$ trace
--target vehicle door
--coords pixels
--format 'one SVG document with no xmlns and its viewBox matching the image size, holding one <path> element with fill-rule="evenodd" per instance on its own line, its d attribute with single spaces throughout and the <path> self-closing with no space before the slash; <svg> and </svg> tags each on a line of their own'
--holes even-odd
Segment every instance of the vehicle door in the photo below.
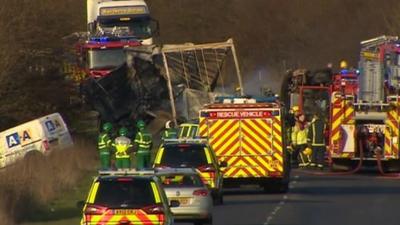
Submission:
<svg viewBox="0 0 400 225">
<path fill-rule="evenodd" d="M 236 176 L 243 177 L 263 177 L 267 176 L 271 172 L 275 172 L 276 168 L 271 162 L 274 162 L 273 158 L 275 153 L 274 142 L 274 137 L 273 133 L 274 131 L 273 122 L 272 118 L 246 118 L 240 120 L 240 134 L 241 132 L 240 140 L 241 146 L 240 151 L 240 155 L 241 169 Z"/>
<path fill-rule="evenodd" d="M 208 130 L 207 128 L 207 135 L 209 139 L 209 144 L 214 151 L 219 161 L 223 161 L 227 163 L 227 167 L 221 169 L 225 177 L 235 177 L 237 172 L 241 166 L 240 158 L 241 138 L 240 123 L 239 119 L 234 118 L 230 119 L 215 119 L 209 118 L 207 121 Z"/>
</svg>

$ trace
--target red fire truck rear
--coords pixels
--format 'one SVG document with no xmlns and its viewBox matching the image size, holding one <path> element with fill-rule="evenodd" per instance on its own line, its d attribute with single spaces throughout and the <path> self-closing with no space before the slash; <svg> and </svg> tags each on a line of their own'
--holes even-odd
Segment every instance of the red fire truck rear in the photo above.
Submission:
<svg viewBox="0 0 400 225">
<path fill-rule="evenodd" d="M 375 165 L 376 161 L 381 159 L 384 169 L 391 170 L 396 170 L 400 169 L 399 147 L 399 127 L 400 99 L 399 95 L 400 91 L 400 43 L 397 37 L 382 36 L 376 38 L 361 42 L 361 50 L 358 77 L 355 71 L 343 70 L 340 75 L 335 76 L 335 80 L 332 86 L 330 117 L 330 132 L 329 151 L 334 168 L 348 168 L 356 162 L 360 162 L 364 164 L 370 162 Z"/>
<path fill-rule="evenodd" d="M 227 167 L 223 169 L 224 179 L 224 184 L 228 185 L 254 184 L 258 184 L 268 191 L 272 189 L 283 192 L 287 191 L 289 175 L 288 155 L 285 148 L 282 121 L 283 116 L 280 103 L 276 101 L 268 101 L 245 98 L 221 97 L 217 102 L 206 105 L 200 110 L 199 133 L 200 137 L 207 137 L 211 146 L 215 152 L 219 160 L 227 163 Z"/>
</svg>

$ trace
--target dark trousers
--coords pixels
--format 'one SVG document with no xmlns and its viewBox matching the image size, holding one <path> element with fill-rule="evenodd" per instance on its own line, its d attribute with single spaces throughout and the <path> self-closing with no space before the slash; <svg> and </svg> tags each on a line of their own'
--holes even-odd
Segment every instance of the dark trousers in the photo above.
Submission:
<svg viewBox="0 0 400 225">
<path fill-rule="evenodd" d="M 292 156 L 292 165 L 298 165 L 299 160 L 299 156 L 300 152 L 304 151 L 304 150 L 307 146 L 306 144 L 302 144 L 300 145 L 296 145 L 294 148 L 294 150 Z"/>
<path fill-rule="evenodd" d="M 312 146 L 312 161 L 313 163 L 323 165 L 324 163 L 324 159 L 326 148 L 326 146 Z"/>
</svg>

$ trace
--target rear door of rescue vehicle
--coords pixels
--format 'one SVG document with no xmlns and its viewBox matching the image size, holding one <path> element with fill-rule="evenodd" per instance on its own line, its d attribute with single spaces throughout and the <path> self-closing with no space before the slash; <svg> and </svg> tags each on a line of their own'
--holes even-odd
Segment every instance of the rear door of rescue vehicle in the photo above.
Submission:
<svg viewBox="0 0 400 225">
<path fill-rule="evenodd" d="M 243 184 L 258 184 L 267 190 L 287 191 L 289 175 L 288 155 L 284 147 L 285 139 L 283 133 L 282 111 L 279 103 L 243 103 L 245 104 L 233 103 L 229 104 L 223 103 L 213 103 L 205 106 L 200 112 L 199 136 L 204 137 L 208 137 L 210 145 L 215 152 L 219 160 L 226 163 L 227 167 L 223 169 L 224 177 L 224 183 L 228 186 L 235 186 Z"/>
</svg>

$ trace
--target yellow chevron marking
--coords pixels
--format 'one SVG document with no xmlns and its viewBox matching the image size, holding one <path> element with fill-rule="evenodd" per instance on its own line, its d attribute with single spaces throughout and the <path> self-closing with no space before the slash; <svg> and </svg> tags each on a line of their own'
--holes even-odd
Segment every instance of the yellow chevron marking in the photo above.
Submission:
<svg viewBox="0 0 400 225">
<path fill-rule="evenodd" d="M 233 160 L 234 161 L 239 157 L 231 157 L 227 160 L 229 167 L 231 167 L 239 165 L 240 161 L 237 163 L 233 164 Z"/>
<path fill-rule="evenodd" d="M 386 125 L 390 127 L 392 131 L 395 135 L 396 136 L 398 136 L 398 130 L 396 126 L 394 125 L 392 121 L 388 120 L 386 120 Z"/>
<path fill-rule="evenodd" d="M 247 175 L 243 169 L 240 169 L 237 173 L 232 176 L 234 177 L 247 177 Z"/>
<path fill-rule="evenodd" d="M 277 143 L 279 142 L 273 141 L 273 145 L 275 150 L 279 151 L 281 154 L 283 151 L 283 149 L 281 145 L 279 144 Z M 280 138 L 278 137 L 275 135 L 274 134 L 275 139 L 276 139 Z M 281 142 L 282 144 L 282 141 Z"/>
<path fill-rule="evenodd" d="M 247 141 L 251 142 L 251 144 L 255 147 L 259 146 L 256 148 L 260 150 L 259 154 L 265 154 L 266 152 L 266 150 L 264 150 L 260 147 L 263 146 L 264 146 L 268 148 L 269 149 L 271 149 L 271 145 L 265 141 L 264 142 L 263 138 L 260 138 L 258 134 L 252 131 L 247 125 L 243 124 L 242 129 L 249 133 L 251 137 L 252 137 L 257 140 L 260 144 L 262 146 L 260 146 L 251 140 L 251 138 L 245 136 L 244 139 L 245 137 Z M 255 124 L 251 122 L 251 124 L 253 128 L 257 127 L 257 125 L 253 125 Z M 259 132 L 262 134 L 264 133 L 258 128 L 257 132 Z"/>
<path fill-rule="evenodd" d="M 221 129 L 226 133 L 220 133 L 221 136 L 216 135 L 212 137 L 215 139 L 218 139 L 218 141 L 214 143 L 212 147 L 216 150 L 217 149 L 219 150 L 217 151 L 222 151 L 224 149 L 223 146 L 227 147 L 235 138 L 239 138 L 239 124 L 240 123 L 236 122 L 235 123 L 231 129 L 229 130 Z M 229 123 L 229 125 L 231 124 L 233 123 Z M 220 145 L 223 144 L 222 146 Z"/>
<path fill-rule="evenodd" d="M 260 119 L 255 120 L 256 122 L 254 122 L 253 120 L 249 120 L 245 121 L 248 122 L 251 126 L 254 129 L 261 135 L 266 135 L 264 131 L 262 131 L 258 124 L 262 124 L 262 127 L 267 130 L 269 137 L 272 133 L 272 129 L 270 125 L 269 127 L 267 124 L 264 123 L 266 122 Z M 247 125 L 243 124 L 243 125 L 246 126 L 247 129 Z M 255 123 L 257 122 L 257 124 Z"/>
<path fill-rule="evenodd" d="M 227 155 L 240 155 L 240 145 L 241 143 L 242 142 L 238 141 L 224 154 Z M 222 148 L 220 148 L 218 152 L 216 152 L 217 155 L 222 153 L 227 147 L 227 146 L 236 140 L 233 138 L 228 141 L 225 146 L 225 143 Z M 238 133 L 234 135 L 239 139 L 239 133 Z M 237 151 L 235 154 L 234 151 Z"/>
<path fill-rule="evenodd" d="M 283 158 L 280 154 L 276 153 L 274 153 L 273 156 L 278 160 L 281 162 L 283 162 Z"/>
<path fill-rule="evenodd" d="M 148 222 L 147 220 L 145 221 L 141 221 L 141 219 L 136 215 L 112 215 L 108 221 L 109 222 L 103 221 L 105 215 L 95 215 L 91 217 L 90 225 L 91 224 L 96 224 L 102 222 L 111 223 L 115 224 L 114 223 L 121 221 L 125 216 L 129 221 L 136 223 L 135 224 L 142 225 L 146 222 Z M 147 218 L 151 221 L 159 221 L 159 217 L 155 215 L 146 215 Z"/>
<path fill-rule="evenodd" d="M 278 123 L 273 123 L 273 125 L 276 129 L 277 130 L 281 132 L 282 132 L 281 129 L 281 125 Z"/>
<path fill-rule="evenodd" d="M 246 141 L 256 150 L 249 149 L 249 147 L 247 147 L 249 154 L 253 154 L 256 155 L 261 154 L 265 154 L 272 150 L 271 147 L 272 146 L 267 145 L 263 146 L 267 148 L 264 149 L 262 148 L 257 144 L 251 140 L 252 139 L 248 137 L 244 137 L 242 138 L 246 138 Z M 242 141 L 242 147 L 245 146 L 247 146 L 244 141 L 243 143 Z M 258 152 L 255 152 L 256 151 Z"/>
<path fill-rule="evenodd" d="M 345 114 L 345 118 L 346 118 L 350 117 L 353 113 L 354 111 L 353 107 L 349 107 L 347 108 L 346 109 Z"/>
<path fill-rule="evenodd" d="M 249 146 L 245 143 L 244 142 L 242 147 L 246 149 L 248 152 L 252 152 L 253 151 L 249 148 L 251 147 Z M 270 171 L 274 169 L 268 165 L 266 162 L 265 165 L 266 166 L 269 171 L 270 169 Z M 256 165 L 258 164 L 251 159 L 251 162 L 255 164 L 252 165 Z M 273 158 L 269 157 L 269 159 L 267 156 L 268 160 L 270 160 Z M 250 157 L 245 157 L 248 158 L 252 158 Z M 254 155 L 256 155 L 255 153 Z"/>
<path fill-rule="evenodd" d="M 268 166 L 268 164 L 264 162 L 264 163 L 262 161 L 259 163 L 254 160 L 253 161 L 253 157 L 245 157 L 248 162 L 249 160 L 250 166 L 248 163 L 246 168 L 251 168 L 255 172 L 251 174 L 257 174 L 257 172 L 258 171 L 260 172 L 258 173 L 264 174 L 266 173 L 265 169 L 264 169 L 259 165 L 260 163 L 264 164 L 267 168 L 267 169 L 271 171 L 271 168 L 273 171 L 273 168 Z M 258 170 L 256 171 L 254 170 Z"/>
<path fill-rule="evenodd" d="M 265 120 L 258 120 L 267 131 L 270 134 L 272 134 L 272 138 L 270 140 L 274 147 L 274 149 L 280 152 L 283 152 L 283 150 L 282 146 L 275 141 L 273 140 L 279 140 L 282 144 L 282 136 L 281 136 L 277 133 L 273 132 L 273 130 L 271 126 L 271 124 L 266 123 Z M 280 124 L 276 123 L 273 124 L 273 125 L 276 129 L 282 133 Z M 256 129 L 261 135 L 265 132 L 261 131 L 252 121 L 253 128 L 254 127 L 258 128 Z M 264 142 L 264 145 L 268 144 Z"/>
<path fill-rule="evenodd" d="M 219 138 L 221 136 L 226 132 L 227 132 L 227 128 L 235 122 L 234 120 L 224 120 L 226 121 L 221 120 L 219 121 L 223 121 L 223 125 L 222 126 L 219 130 L 210 132 L 212 134 L 212 138 Z M 218 124 L 218 125 L 219 126 L 221 123 Z M 214 128 L 215 129 L 217 126 L 214 127 Z"/>
<path fill-rule="evenodd" d="M 208 184 L 211 188 L 214 188 L 215 186 L 215 182 L 213 178 L 212 180 L 211 174 L 207 172 L 202 172 L 204 173 L 200 173 L 200 175 Z"/>
<path fill-rule="evenodd" d="M 226 122 L 223 120 L 213 120 L 210 125 L 209 128 L 209 135 L 213 134 L 214 135 L 215 130 L 221 125 L 219 124 Z"/>
<path fill-rule="evenodd" d="M 203 122 L 206 120 L 204 117 L 200 117 L 199 122 L 199 126 L 200 124 L 199 129 L 199 133 L 202 133 L 206 131 L 207 127 L 207 122 Z"/>
</svg>

